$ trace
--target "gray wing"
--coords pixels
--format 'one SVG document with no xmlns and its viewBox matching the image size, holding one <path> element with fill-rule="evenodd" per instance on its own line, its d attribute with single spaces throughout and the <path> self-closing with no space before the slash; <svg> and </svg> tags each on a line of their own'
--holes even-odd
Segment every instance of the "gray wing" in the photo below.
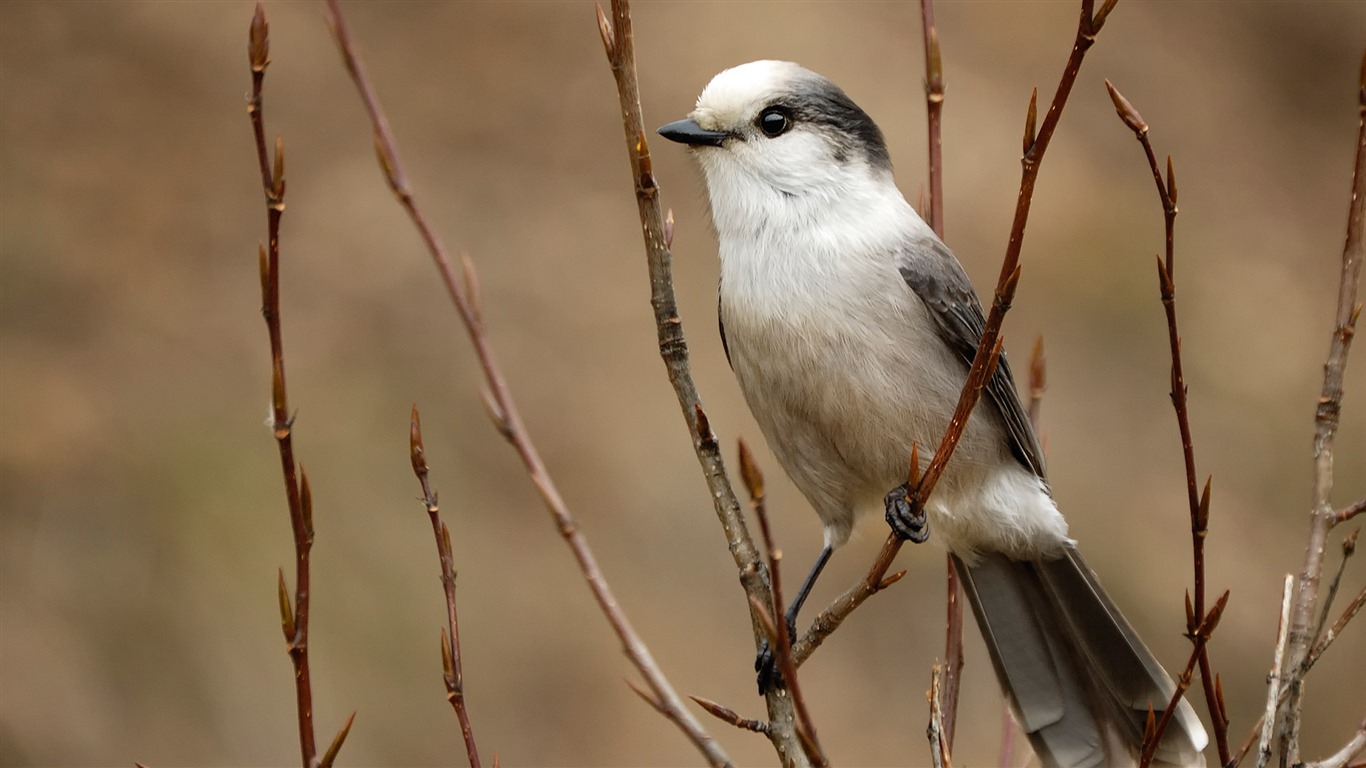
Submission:
<svg viewBox="0 0 1366 768">
<path fill-rule="evenodd" d="M 962 267 L 945 245 L 936 238 L 925 238 L 902 254 L 899 268 L 901 276 L 927 307 L 937 324 L 941 338 L 965 362 L 964 375 L 970 367 L 985 326 L 985 319 L 982 308 Z M 1021 463 L 1041 478 L 1046 476 L 1042 451 L 1020 400 L 1008 362 L 1003 354 L 993 376 L 985 387 L 986 399 L 1001 416 L 1010 438 L 1012 452 Z"/>
</svg>

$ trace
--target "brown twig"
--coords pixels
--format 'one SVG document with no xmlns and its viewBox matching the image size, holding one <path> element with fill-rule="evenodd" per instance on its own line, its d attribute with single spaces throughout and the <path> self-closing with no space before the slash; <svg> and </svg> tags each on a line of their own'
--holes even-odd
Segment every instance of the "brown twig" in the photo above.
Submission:
<svg viewBox="0 0 1366 768">
<path fill-rule="evenodd" d="M 941 50 L 934 20 L 932 0 L 920 0 L 924 41 L 925 73 L 924 89 L 926 98 L 929 183 L 929 224 L 939 238 L 944 240 L 942 158 L 942 112 L 945 92 Z M 964 662 L 963 647 L 963 617 L 962 590 L 951 555 L 946 555 L 946 604 L 945 663 L 939 703 L 942 711 L 943 738 L 948 750 L 953 748 L 961 670 Z"/>
<path fill-rule="evenodd" d="M 599 31 L 618 94 L 625 140 L 644 242 L 659 351 L 693 441 L 694 450 L 708 486 L 716 514 L 724 532 L 749 606 L 756 647 L 764 640 L 759 607 L 773 604 L 767 572 L 745 523 L 740 504 L 727 475 L 720 448 L 701 403 L 690 367 L 688 348 L 676 302 L 671 266 L 673 233 L 672 214 L 663 212 L 641 111 L 629 0 L 612 0 L 610 20 L 599 4 L 596 9 Z M 784 765 L 792 765 L 803 752 L 793 725 L 796 719 L 791 698 L 784 689 L 775 687 L 765 696 L 771 727 L 766 731 Z"/>
<path fill-rule="evenodd" d="M 1346 522 L 1366 510 L 1366 498 L 1362 498 L 1338 511 L 1334 512 L 1334 525 Z"/>
<path fill-rule="evenodd" d="M 741 476 L 751 499 L 751 506 L 759 525 L 768 560 L 773 602 L 765 611 L 773 628 L 771 646 L 774 650 L 775 660 L 792 700 L 797 717 L 797 734 L 809 762 L 815 766 L 828 766 L 829 762 L 819 744 L 814 724 L 799 685 L 796 666 L 793 662 L 791 645 L 792 641 L 786 621 L 782 619 L 784 608 L 780 569 L 781 551 L 775 546 L 766 510 L 763 475 L 744 440 L 739 439 L 738 450 Z"/>
<path fill-rule="evenodd" d="M 440 519 L 437 496 L 430 483 L 428 466 L 426 461 L 418 408 L 414 403 L 410 417 L 410 452 L 411 464 L 422 489 L 422 500 L 432 525 L 441 569 L 441 579 L 445 596 L 447 625 L 441 631 L 441 650 L 443 677 L 448 699 L 458 718 L 470 768 L 477 768 L 481 765 L 464 697 L 462 659 L 460 647 L 456 597 L 456 573 L 449 529 Z"/>
<path fill-rule="evenodd" d="M 318 760 L 313 716 L 311 674 L 308 656 L 308 634 L 310 614 L 310 552 L 314 537 L 311 494 L 306 473 L 296 464 L 292 444 L 293 417 L 288 406 L 280 312 L 279 237 L 280 223 L 285 207 L 284 150 L 282 137 L 276 138 L 272 162 L 266 140 L 262 96 L 265 71 L 269 64 L 269 29 L 263 6 L 258 2 L 250 24 L 248 52 L 253 85 L 247 108 L 255 143 L 267 213 L 267 243 L 257 248 L 262 295 L 262 312 L 267 326 L 272 364 L 271 428 L 279 451 L 295 550 L 295 591 L 291 602 L 282 568 L 278 575 L 278 599 L 287 651 L 293 665 L 302 768 L 329 767 L 347 736 L 355 712 L 334 738 L 322 761 Z"/>
<path fill-rule="evenodd" d="M 1314 640 L 1310 630 L 1319 589 L 1328 532 L 1337 521 L 1331 498 L 1334 478 L 1334 442 L 1339 424 L 1347 358 L 1361 306 L 1357 301 L 1363 261 L 1366 257 L 1366 236 L 1363 232 L 1363 219 L 1366 215 L 1366 55 L 1363 55 L 1358 97 L 1359 130 L 1346 237 L 1342 257 L 1335 325 L 1324 369 L 1323 387 L 1315 411 L 1314 472 L 1309 534 L 1304 563 L 1298 578 L 1288 638 L 1289 667 L 1288 672 L 1289 700 L 1281 715 L 1281 760 L 1289 764 L 1299 762 L 1299 735 L 1302 688 L 1306 662 Z"/>
<path fill-rule="evenodd" d="M 767 734 L 769 727 L 768 722 L 753 719 L 743 718 L 734 711 L 715 702 L 698 696 L 689 696 L 692 700 L 710 714 L 726 723 L 741 729 L 763 734 Z"/>
<path fill-rule="evenodd" d="M 930 718 L 926 734 L 930 744 L 932 768 L 952 768 L 950 751 L 951 747 L 948 742 L 943 716 L 941 683 L 942 673 L 940 664 L 936 662 L 932 667 L 932 682 L 928 697 L 930 708 Z"/>
<path fill-rule="evenodd" d="M 1005 314 L 1009 309 L 1020 274 L 1019 261 L 1024 235 L 1041 161 L 1052 138 L 1085 56 L 1117 0 L 1106 0 L 1097 13 L 1094 0 L 1082 0 L 1080 18 L 1073 46 L 1049 109 L 1036 133 L 1037 89 L 1032 97 L 1027 115 L 1021 180 L 1010 234 L 992 305 L 974 358 L 953 416 L 937 451 L 909 500 L 913 510 L 921 510 L 962 435 L 968 418 L 994 368 L 1001 349 L 1000 328 Z M 816 619 L 812 627 L 794 647 L 794 658 L 799 665 L 865 600 L 885 587 L 884 578 L 903 542 L 893 534 L 889 536 L 865 577 L 827 606 Z"/>
<path fill-rule="evenodd" d="M 1265 768 L 1271 756 L 1271 742 L 1274 714 L 1282 699 L 1281 691 L 1284 651 L 1289 625 L 1289 615 L 1293 585 L 1293 577 L 1286 575 L 1284 582 L 1283 595 L 1276 642 L 1274 647 L 1272 667 L 1267 679 L 1268 683 L 1267 705 L 1261 721 L 1257 767 Z M 1246 751 L 1245 746 L 1234 765 L 1236 766 Z"/>
<path fill-rule="evenodd" d="M 1165 260 L 1158 256 L 1157 263 L 1161 299 L 1166 316 L 1171 364 L 1170 398 L 1176 414 L 1183 455 L 1191 528 L 1193 575 L 1193 598 L 1188 595 L 1187 636 L 1196 643 L 1196 628 L 1204 623 L 1206 599 L 1205 572 L 1205 552 L 1210 504 L 1210 479 L 1206 481 L 1203 492 L 1199 490 L 1189 415 L 1188 393 L 1184 377 L 1175 299 L 1174 262 L 1174 224 L 1178 213 L 1176 184 L 1172 159 L 1168 155 L 1165 180 L 1148 136 L 1149 127 L 1134 107 L 1107 78 L 1105 85 L 1121 120 L 1132 130 L 1142 147 L 1155 183 L 1164 214 Z M 1230 757 L 1227 735 L 1228 721 L 1209 658 L 1207 644 L 1201 643 L 1198 659 L 1204 695 L 1210 714 L 1221 764 L 1227 765 Z"/>
<path fill-rule="evenodd" d="M 524 425 L 486 334 L 472 263 L 466 257 L 461 265 L 466 279 L 462 283 L 443 245 L 418 206 L 397 151 L 397 146 L 364 65 L 356 53 L 338 0 L 328 0 L 329 21 L 346 67 L 360 95 L 374 128 L 377 156 L 389 186 L 424 240 L 476 353 L 489 393 L 487 401 L 496 426 L 517 452 L 529 476 L 570 549 L 594 597 L 621 642 L 624 653 L 642 675 L 666 714 L 713 766 L 729 765 L 731 760 L 684 705 L 623 612 L 600 569 L 589 546 L 547 470 Z"/>
<path fill-rule="evenodd" d="M 1162 736 L 1190 684 L 1196 666 L 1203 650 L 1221 617 L 1230 593 L 1225 591 L 1201 622 L 1193 634 L 1193 647 L 1187 663 L 1182 673 L 1178 678 L 1176 687 L 1160 718 L 1153 729 L 1146 734 L 1140 761 L 1140 768 L 1146 768 L 1150 766 Z"/>
</svg>

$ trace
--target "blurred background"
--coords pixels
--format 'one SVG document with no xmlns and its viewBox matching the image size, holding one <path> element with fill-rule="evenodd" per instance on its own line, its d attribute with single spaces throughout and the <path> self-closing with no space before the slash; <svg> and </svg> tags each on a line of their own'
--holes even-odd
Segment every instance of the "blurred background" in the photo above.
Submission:
<svg viewBox="0 0 1366 768">
<path fill-rule="evenodd" d="M 275 603 L 276 571 L 293 556 L 276 448 L 265 426 L 270 377 L 255 254 L 266 224 L 245 102 L 250 3 L 23 2 L 0 5 L 0 757 L 4 765 L 289 765 L 298 761 L 292 682 Z M 1239 744 L 1261 710 L 1283 574 L 1300 568 L 1307 528 L 1314 409 L 1332 322 L 1351 175 L 1366 3 L 1121 3 L 1089 57 L 1042 172 L 1024 250 L 1024 278 L 1005 332 L 1018 371 L 1039 333 L 1047 340 L 1048 382 L 1043 421 L 1054 488 L 1082 548 L 1126 613 L 1170 669 L 1186 660 L 1182 594 L 1190 580 L 1188 524 L 1179 438 L 1168 397 L 1168 348 L 1152 259 L 1162 244 L 1161 211 L 1140 147 L 1116 117 L 1101 82 L 1110 77 L 1150 122 L 1157 152 L 1175 155 L 1180 195 L 1176 276 L 1199 473 L 1214 475 L 1208 592 L 1234 592 L 1212 647 Z M 455 541 L 468 704 L 483 753 L 511 765 L 674 765 L 700 762 L 681 736 L 622 684 L 634 675 L 514 456 L 484 416 L 477 367 L 428 258 L 377 171 L 368 125 L 315 2 L 267 2 L 273 55 L 264 97 L 268 132 L 287 141 L 288 208 L 283 225 L 283 315 L 297 454 L 313 480 L 316 526 L 311 647 L 319 740 L 325 744 L 350 711 L 359 711 L 342 764 L 406 765 L 463 763 L 458 729 L 442 690 L 437 638 L 444 614 L 436 553 L 407 455 L 407 410 L 420 403 L 434 482 Z M 480 269 L 490 334 L 527 422 L 624 607 L 677 687 L 758 716 L 747 608 L 654 343 L 645 264 L 612 81 L 588 2 L 356 3 L 345 5 L 426 211 L 453 250 L 467 249 Z M 914 202 L 926 176 L 920 20 L 914 3 L 640 2 L 635 22 L 645 117 L 652 126 L 683 116 L 715 71 L 756 58 L 795 59 L 839 82 L 885 129 L 902 188 Z M 944 141 L 947 238 L 983 293 L 994 282 L 1013 210 L 1023 116 L 1032 85 L 1050 97 L 1075 32 L 1075 3 L 978 2 L 937 6 L 948 83 Z M 844 765 L 923 765 L 929 667 L 942 652 L 943 554 L 930 546 L 902 550 L 906 580 L 864 606 L 802 671 L 827 752 Z M 817 520 L 768 455 L 732 380 L 714 329 L 716 261 L 699 175 L 678 146 L 652 145 L 663 198 L 676 214 L 675 272 L 697 380 L 729 460 L 741 434 L 760 450 L 791 584 L 821 546 Z M 1309 679 L 1305 755 L 1335 751 L 1362 719 L 1366 626 L 1353 626 Z M 974 627 L 970 632 L 957 761 L 973 766 L 996 761 L 1001 697 Z M 1351 362 L 1338 450 L 1337 505 L 1366 495 L 1366 349 Z M 868 520 L 835 559 L 811 605 L 819 607 L 861 575 L 885 536 L 882 521 Z M 707 723 L 739 762 L 776 762 L 763 738 Z M 1355 595 L 1366 579 L 1352 567 L 1342 592 Z"/>
</svg>

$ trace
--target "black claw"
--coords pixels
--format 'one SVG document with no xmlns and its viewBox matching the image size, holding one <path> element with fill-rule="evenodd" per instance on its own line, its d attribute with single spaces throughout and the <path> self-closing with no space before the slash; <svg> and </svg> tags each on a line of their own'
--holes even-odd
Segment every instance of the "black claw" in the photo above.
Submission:
<svg viewBox="0 0 1366 768">
<path fill-rule="evenodd" d="M 785 683 L 781 674 L 777 667 L 777 658 L 768 641 L 763 641 L 757 654 L 754 667 L 757 674 L 758 689 L 761 696 L 765 695 L 771 690 L 785 687 Z M 789 641 L 794 643 L 797 636 L 795 626 L 795 616 L 787 625 Z"/>
<path fill-rule="evenodd" d="M 759 649 L 755 662 L 755 669 L 757 676 L 758 689 L 761 696 L 766 695 L 771 689 L 783 687 L 783 681 L 781 675 L 778 671 L 774 654 L 768 642 L 764 641 Z"/>
<path fill-rule="evenodd" d="M 914 509 L 910 499 L 910 490 L 907 484 L 902 484 L 888 493 L 884 498 L 886 520 L 894 533 L 903 540 L 908 540 L 915 543 L 924 543 L 930 536 L 927 515 L 923 509 Z"/>
</svg>

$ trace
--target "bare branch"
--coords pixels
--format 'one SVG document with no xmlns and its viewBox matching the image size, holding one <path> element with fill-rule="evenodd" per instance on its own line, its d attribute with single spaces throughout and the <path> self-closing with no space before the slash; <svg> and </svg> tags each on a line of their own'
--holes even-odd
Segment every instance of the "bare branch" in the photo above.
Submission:
<svg viewBox="0 0 1366 768">
<path fill-rule="evenodd" d="M 781 619 L 784 609 L 780 565 L 782 552 L 775 546 L 766 510 L 763 476 L 744 440 L 739 439 L 738 448 L 742 478 L 750 496 L 752 508 L 760 527 L 764 547 L 767 552 L 773 599 L 771 610 L 775 660 L 791 698 L 797 715 L 797 734 L 809 762 L 816 766 L 828 766 L 829 762 L 818 742 L 815 727 L 802 695 L 792 654 L 792 641 L 786 621 Z"/>
<path fill-rule="evenodd" d="M 1271 756 L 1271 749 L 1270 745 L 1276 710 L 1281 700 L 1280 693 L 1284 652 L 1289 624 L 1289 618 L 1293 581 L 1293 577 L 1286 575 L 1284 582 L 1282 605 L 1271 671 L 1268 677 L 1268 687 L 1266 711 L 1263 716 L 1257 763 L 1258 768 L 1266 768 Z"/>
<path fill-rule="evenodd" d="M 1171 360 L 1171 383 L 1170 396 L 1176 416 L 1182 448 L 1191 525 L 1193 580 L 1193 594 L 1188 611 L 1187 634 L 1200 648 L 1198 659 L 1205 699 L 1210 714 L 1221 764 L 1228 765 L 1230 757 L 1227 735 L 1227 720 L 1217 693 L 1207 645 L 1196 641 L 1196 629 L 1206 619 L 1205 551 L 1210 503 L 1210 479 L 1206 480 L 1203 491 L 1199 491 L 1189 414 L 1188 393 L 1184 378 L 1181 345 L 1176 312 L 1174 271 L 1175 265 L 1174 226 L 1178 211 L 1173 161 L 1167 157 L 1167 175 L 1165 180 L 1148 136 L 1149 127 L 1135 108 L 1107 78 L 1105 84 L 1120 118 L 1133 132 L 1142 147 L 1155 183 L 1164 214 L 1165 261 L 1159 256 L 1157 264 L 1161 300 L 1165 311 Z"/>
<path fill-rule="evenodd" d="M 280 308 L 280 222 L 285 207 L 284 150 L 282 138 L 276 138 L 272 163 L 265 133 L 262 94 L 266 67 L 270 64 L 268 23 L 262 5 L 257 3 L 249 29 L 248 55 L 253 84 L 247 108 L 255 143 L 267 213 L 267 244 L 257 248 L 262 292 L 262 313 L 267 325 L 271 357 L 271 427 L 279 452 L 295 549 L 295 590 L 291 604 L 282 568 L 279 573 L 279 602 L 287 650 L 293 666 L 302 768 L 315 768 L 317 753 L 313 716 L 311 674 L 308 656 L 308 635 L 310 612 L 310 553 L 313 540 L 312 505 L 307 477 L 295 461 L 292 444 L 293 417 L 289 410 L 286 384 Z M 341 735 L 333 747 L 339 750 Z"/>
<path fill-rule="evenodd" d="M 1144 744 L 1140 761 L 1140 768 L 1147 768 L 1151 763 L 1161 739 L 1185 692 L 1189 687 L 1194 671 L 1205 645 L 1216 627 L 1221 617 L 1230 593 L 1226 590 L 1202 621 L 1193 634 L 1194 645 L 1186 666 L 1177 681 L 1176 687 L 1160 718 L 1152 729 L 1145 734 Z"/>
<path fill-rule="evenodd" d="M 410 456 L 412 467 L 421 487 L 423 502 L 431 523 L 438 553 L 446 605 L 447 623 L 441 634 L 441 652 L 443 667 L 443 680 L 447 693 L 447 698 L 453 708 L 460 726 L 470 768 L 478 768 L 481 764 L 464 696 L 463 685 L 462 656 L 460 648 L 456 598 L 456 574 L 449 530 L 440 518 L 437 496 L 429 480 L 418 407 L 414 403 L 410 417 Z"/>
<path fill-rule="evenodd" d="M 1363 262 L 1366 258 L 1366 236 L 1363 232 L 1363 219 L 1366 215 L 1366 55 L 1363 55 L 1358 97 L 1359 123 L 1356 157 L 1346 235 L 1342 258 L 1335 324 L 1325 365 L 1322 390 L 1316 407 L 1313 451 L 1315 468 L 1310 515 L 1310 528 L 1304 563 L 1299 575 L 1288 637 L 1288 680 L 1290 701 L 1282 713 L 1281 734 L 1282 760 L 1292 764 L 1298 762 L 1300 717 L 1303 679 L 1307 671 L 1306 664 L 1314 639 L 1311 634 L 1328 532 L 1338 520 L 1332 504 L 1334 472 L 1334 443 L 1340 419 L 1346 363 L 1361 306 L 1357 300 Z"/>
<path fill-rule="evenodd" d="M 496 413 L 501 418 L 497 426 L 516 450 L 559 531 L 573 553 L 585 581 L 622 644 L 623 651 L 644 678 L 667 715 L 714 766 L 730 765 L 730 760 L 718 744 L 687 709 L 624 614 L 605 579 L 588 544 L 548 472 L 523 423 L 484 330 L 472 281 L 462 284 L 461 275 L 473 275 L 473 266 L 466 261 L 460 274 L 418 205 L 404 171 L 391 131 L 363 62 L 357 56 L 338 0 L 328 0 L 329 21 L 345 65 L 361 97 L 374 129 L 377 155 L 388 183 L 424 240 L 474 348 Z"/>
</svg>

